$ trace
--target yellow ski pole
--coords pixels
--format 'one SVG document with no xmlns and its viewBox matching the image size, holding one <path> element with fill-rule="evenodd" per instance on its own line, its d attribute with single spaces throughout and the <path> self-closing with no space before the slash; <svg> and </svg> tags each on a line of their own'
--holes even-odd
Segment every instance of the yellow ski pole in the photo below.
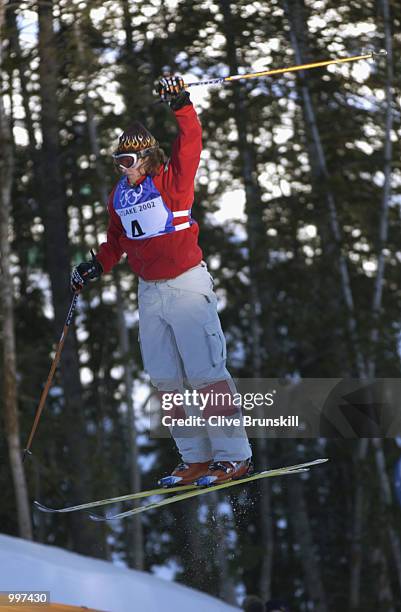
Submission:
<svg viewBox="0 0 401 612">
<path fill-rule="evenodd" d="M 241 74 L 189 83 L 185 84 L 185 88 L 218 84 L 244 79 L 249 79 L 269 76 L 273 76 L 286 73 L 312 69 L 332 65 L 341 64 L 363 60 L 372 59 L 379 56 L 384 56 L 388 54 L 384 49 L 378 52 L 371 52 L 361 55 L 337 59 L 327 60 L 299 65 L 283 68 L 267 70 L 251 73 Z"/>
</svg>

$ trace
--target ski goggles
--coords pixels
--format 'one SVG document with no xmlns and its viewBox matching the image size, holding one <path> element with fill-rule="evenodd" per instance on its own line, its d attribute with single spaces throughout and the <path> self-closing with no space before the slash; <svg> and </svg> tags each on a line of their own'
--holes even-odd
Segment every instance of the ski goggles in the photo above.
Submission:
<svg viewBox="0 0 401 612">
<path fill-rule="evenodd" d="M 126 169 L 133 168 L 137 164 L 140 159 L 145 157 L 152 151 L 156 149 L 156 147 L 150 147 L 141 151 L 137 153 L 128 153 L 112 154 L 113 160 L 117 166 Z"/>
</svg>

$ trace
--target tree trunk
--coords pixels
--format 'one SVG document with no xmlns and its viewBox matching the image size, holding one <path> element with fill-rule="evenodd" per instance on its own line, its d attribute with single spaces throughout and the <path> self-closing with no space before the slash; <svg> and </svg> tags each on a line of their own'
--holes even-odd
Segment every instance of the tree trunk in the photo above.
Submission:
<svg viewBox="0 0 401 612">
<path fill-rule="evenodd" d="M 41 173 L 42 191 L 42 211 L 45 230 L 46 254 L 47 267 L 50 275 L 56 329 L 59 333 L 63 326 L 66 313 L 66 306 L 71 300 L 69 289 L 69 260 L 68 227 L 66 211 L 67 206 L 64 193 L 60 164 L 57 93 L 57 51 L 54 40 L 52 13 L 52 1 L 38 4 L 39 24 L 39 77 L 40 81 L 42 138 L 42 169 Z M 61 361 L 61 373 L 65 404 L 63 418 L 68 446 L 70 450 L 72 493 L 74 499 L 86 499 L 90 490 L 90 470 L 85 439 L 85 422 L 82 403 L 82 388 L 80 380 L 78 350 L 74 328 L 72 327 L 64 345 Z M 71 517 L 71 532 L 74 549 L 78 552 L 99 556 L 100 549 L 96 529 L 83 517 L 75 515 Z"/>
<path fill-rule="evenodd" d="M 388 212 L 391 194 L 391 184 L 393 156 L 393 147 L 391 138 L 391 134 L 393 126 L 393 82 L 394 78 L 392 41 L 390 12 L 388 0 L 380 0 L 380 5 L 383 13 L 385 40 L 385 44 L 387 53 L 386 62 L 386 84 L 385 88 L 386 96 L 386 111 L 385 130 L 384 153 L 384 180 L 381 205 L 377 254 L 377 273 L 375 279 L 374 293 L 372 303 L 372 314 L 373 322 L 370 339 L 371 341 L 371 351 L 369 363 L 369 374 L 372 379 L 375 375 L 376 363 L 376 347 L 379 336 L 379 318 L 381 313 L 385 262 L 385 250 L 387 242 L 388 232 Z"/>
<path fill-rule="evenodd" d="M 391 137 L 393 126 L 393 81 L 394 77 L 392 39 L 390 9 L 388 0 L 380 0 L 380 6 L 383 14 L 385 43 L 387 53 L 386 64 L 386 109 L 384 155 L 384 179 L 379 227 L 377 269 L 372 306 L 373 324 L 371 332 L 371 351 L 369 363 L 369 375 L 373 378 L 376 372 L 376 364 L 377 358 L 376 347 L 379 336 L 379 319 L 381 314 L 385 263 L 385 251 L 388 234 L 388 212 L 390 200 L 393 157 L 393 147 Z M 397 573 L 399 587 L 401 591 L 401 546 L 398 534 L 395 528 L 391 510 L 392 510 L 393 495 L 389 477 L 386 468 L 382 439 L 374 439 L 373 443 L 379 482 L 383 503 L 386 510 L 386 521 L 388 537 Z"/>
<path fill-rule="evenodd" d="M 263 545 L 263 552 L 260 571 L 259 592 L 262 599 L 268 601 L 272 595 L 271 591 L 273 570 L 274 546 L 274 531 L 271 486 L 267 479 L 260 488 L 260 502 L 259 506 L 260 518 L 260 530 L 259 537 Z M 269 469 L 268 460 L 269 456 L 268 447 L 268 440 L 265 438 L 257 438 L 257 445 L 258 457 L 264 458 L 265 462 L 260 465 L 260 469 Z"/>
<path fill-rule="evenodd" d="M 132 491 L 141 491 L 141 477 L 139 461 L 139 451 L 137 441 L 137 430 L 135 420 L 134 402 L 132 396 L 134 384 L 132 373 L 133 367 L 133 362 L 129 345 L 129 339 L 127 326 L 124 311 L 124 300 L 121 289 L 121 283 L 116 272 L 114 276 L 117 289 L 117 301 L 119 340 L 120 350 L 124 363 L 125 399 L 127 407 L 126 423 L 128 442 L 130 477 L 130 484 Z M 130 533 L 133 552 L 132 556 L 133 562 L 133 566 L 137 569 L 144 569 L 144 543 L 142 523 L 140 515 L 135 516 L 130 527 Z M 140 506 L 140 500 L 134 500 L 133 506 Z"/>
<path fill-rule="evenodd" d="M 32 119 L 32 113 L 29 104 L 30 97 L 28 92 L 29 74 L 30 69 L 29 65 L 29 61 L 25 58 L 20 45 L 19 34 L 16 17 L 17 3 L 11 3 L 7 11 L 7 21 L 10 32 L 10 45 L 15 54 L 18 59 L 17 69 L 20 82 L 22 102 L 24 113 L 24 123 L 28 134 L 29 152 L 31 158 L 34 162 L 34 165 L 38 165 L 38 157 L 36 147 L 36 141 L 34 125 Z M 36 181 L 36 176 L 32 176 L 33 180 Z"/>
<path fill-rule="evenodd" d="M 11 242 L 10 238 L 11 220 L 11 194 L 14 164 L 12 135 L 10 127 L 10 123 L 5 111 L 3 96 L 3 83 L 0 77 L 0 251 L 1 257 L 0 298 L 3 326 L 3 368 L 4 376 L 3 383 L 5 423 L 11 469 L 16 499 L 19 531 L 20 536 L 27 539 L 33 539 L 30 509 L 26 480 L 22 462 L 18 410 L 16 374 L 16 349 L 13 306 L 13 283 L 10 271 Z M 3 58 L 3 33 L 5 18 L 5 7 L 2 3 L 0 7 L 0 75 L 2 74 Z"/>
<path fill-rule="evenodd" d="M 353 510 L 351 547 L 350 562 L 350 607 L 351 611 L 360 609 L 360 600 L 361 594 L 360 589 L 363 554 L 363 540 L 362 536 L 364 528 L 365 479 L 363 477 L 363 467 L 366 460 L 369 444 L 369 440 L 365 438 L 360 440 L 354 453 L 354 483 L 355 481 Z"/>
<path fill-rule="evenodd" d="M 125 402 L 127 406 L 126 427 L 129 455 L 130 477 L 130 486 L 133 491 L 141 491 L 141 478 L 139 462 L 139 454 L 137 442 L 137 432 L 135 422 L 135 414 L 132 394 L 134 383 L 132 373 L 134 364 L 130 356 L 129 337 L 124 312 L 124 298 L 118 273 L 114 270 L 113 276 L 117 291 L 117 306 L 120 354 L 123 358 L 124 368 L 125 394 Z M 84 99 L 87 118 L 87 125 L 91 151 L 95 159 L 95 169 L 97 177 L 97 186 L 101 200 L 106 204 L 108 197 L 108 192 L 101 157 L 96 120 L 91 98 L 86 94 Z M 140 516 L 135 516 L 131 522 L 129 528 L 132 550 L 132 561 L 133 567 L 140 570 L 144 568 L 144 550 L 142 522 Z M 85 65 L 86 50 L 85 43 L 80 26 L 78 15 L 74 23 L 75 37 L 79 56 L 83 62 L 81 75 L 85 82 L 85 92 L 91 91 L 91 85 L 89 75 Z M 139 506 L 140 502 L 134 500 L 133 506 Z"/>
<path fill-rule="evenodd" d="M 266 238 L 264 234 L 262 216 L 263 208 L 260 187 L 258 182 L 254 148 L 248 140 L 247 117 L 246 106 L 243 92 L 239 86 L 233 89 L 234 117 L 238 134 L 238 149 L 242 164 L 242 176 L 245 192 L 245 210 L 247 218 L 246 226 L 247 230 L 250 304 L 251 308 L 250 327 L 252 347 L 252 357 L 253 375 L 256 379 L 261 376 L 264 361 L 261 319 L 263 307 L 260 283 L 267 271 L 266 257 L 267 253 Z M 232 34 L 233 30 L 230 0 L 220 0 L 220 5 L 223 16 L 222 27 L 226 40 L 227 63 L 231 74 L 238 73 L 235 41 Z"/>
<path fill-rule="evenodd" d="M 393 500 L 393 495 L 390 480 L 387 473 L 382 443 L 382 439 L 374 439 L 373 444 L 377 471 L 382 501 L 385 511 L 387 531 L 390 546 L 393 556 L 394 567 L 396 574 L 400 591 L 401 591 L 401 548 L 398 533 L 394 526 L 394 522 L 392 514 Z"/>
<path fill-rule="evenodd" d="M 236 605 L 236 600 L 235 585 L 230 570 L 227 553 L 228 554 L 224 521 L 224 517 L 219 513 L 218 506 L 220 499 L 216 492 L 209 494 L 207 501 L 209 507 L 209 511 L 213 513 L 215 524 L 215 556 L 219 574 L 219 597 L 224 601 L 232 605 Z"/>
<path fill-rule="evenodd" d="M 361 379 L 366 379 L 367 373 L 364 357 L 360 348 L 351 283 L 346 259 L 341 250 L 342 236 L 334 194 L 329 185 L 329 173 L 316 118 L 316 115 L 305 74 L 301 70 L 300 75 L 302 80 L 301 93 L 302 91 L 304 119 L 313 147 L 314 155 L 308 157 L 314 176 L 319 178 L 325 197 L 333 240 L 336 246 L 336 256 L 337 266 L 340 274 L 342 294 L 347 313 L 346 319 L 349 337 L 354 351 L 356 367 L 358 375 Z M 290 37 L 297 65 L 303 63 L 303 53 L 298 39 L 300 31 L 306 31 L 307 26 L 305 20 L 301 0 L 294 0 L 290 3 L 286 0 L 282 0 L 284 10 L 290 25 Z"/>
<path fill-rule="evenodd" d="M 256 162 L 254 149 L 248 138 L 247 115 L 243 90 L 238 86 L 233 89 L 234 117 L 238 134 L 238 145 L 242 166 L 242 176 L 245 192 L 245 210 L 247 218 L 246 226 L 248 243 L 249 282 L 250 302 L 251 310 L 250 325 L 252 353 L 252 373 L 254 378 L 260 378 L 263 374 L 265 359 L 263 332 L 261 323 L 262 317 L 268 330 L 265 335 L 269 338 L 269 356 L 275 355 L 276 347 L 272 317 L 267 314 L 270 297 L 264 288 L 263 281 L 267 273 L 267 247 L 263 221 L 263 207 L 260 187 L 258 182 Z M 260 593 L 266 599 L 270 597 L 270 588 L 272 577 L 273 535 L 272 515 L 269 484 L 262 488 L 260 500 L 260 510 L 259 539 L 262 552 L 262 560 L 260 576 Z M 222 27 L 226 40 L 227 63 L 231 74 L 238 74 L 238 68 L 235 43 L 233 36 L 232 16 L 230 0 L 219 0 L 223 18 Z M 256 438 L 256 459 L 258 464 L 265 465 L 267 458 L 267 439 Z"/>
<path fill-rule="evenodd" d="M 372 379 L 376 375 L 377 353 L 377 345 L 379 337 L 379 327 L 382 304 L 385 264 L 386 258 L 385 252 L 388 235 L 388 214 L 390 201 L 393 158 L 393 148 L 391 136 L 393 125 L 393 82 L 394 78 L 393 55 L 390 8 L 388 0 L 380 0 L 379 4 L 383 15 L 386 56 L 386 83 L 385 87 L 386 99 L 385 133 L 384 142 L 384 179 L 379 226 L 379 234 L 377 244 L 377 267 L 372 304 L 372 315 L 373 323 L 370 336 L 371 344 L 370 358 L 368 363 L 369 375 Z M 393 495 L 389 477 L 386 468 L 382 439 L 373 439 L 378 477 L 383 504 L 386 510 L 386 523 L 389 542 L 393 555 L 394 565 L 397 572 L 398 583 L 401 591 L 401 545 L 397 531 L 394 526 L 392 511 Z"/>
<path fill-rule="evenodd" d="M 328 612 L 328 607 L 319 564 L 316 558 L 312 533 L 304 492 L 304 486 L 300 477 L 295 476 L 292 480 L 288 488 L 290 504 L 289 511 L 296 543 L 298 544 L 301 561 L 307 592 L 313 604 L 313 610 L 317 612 Z"/>
<path fill-rule="evenodd" d="M 378 548 L 373 551 L 372 558 L 373 563 L 377 566 L 377 574 L 378 578 L 377 583 L 377 600 L 378 609 L 384 612 L 396 612 L 394 605 L 394 600 L 392 592 L 391 585 L 389 578 L 389 570 L 387 560 L 382 548 Z"/>
<path fill-rule="evenodd" d="M 366 380 L 368 375 L 366 363 L 360 345 L 355 314 L 355 308 L 347 262 L 341 251 L 342 235 L 338 218 L 337 209 L 334 195 L 328 183 L 329 173 L 317 123 L 316 117 L 308 85 L 303 73 L 301 72 L 302 85 L 301 89 L 303 102 L 304 119 L 313 145 L 314 155 L 310 157 L 310 162 L 314 175 L 320 179 L 323 187 L 333 239 L 336 246 L 335 256 L 340 276 L 342 293 L 347 315 L 346 319 L 348 333 L 354 350 L 356 369 L 358 376 L 361 380 Z M 360 580 L 362 564 L 362 546 L 361 542 L 364 498 L 364 484 L 360 478 L 356 478 L 355 485 L 353 534 L 351 561 L 350 596 L 351 606 L 358 607 L 360 594 Z M 295 55 L 296 63 L 303 63 L 303 55 L 299 42 L 299 32 L 306 31 L 307 26 L 302 10 L 303 6 L 300 1 L 290 2 L 283 0 L 283 6 L 290 25 L 290 31 L 291 41 Z M 360 440 L 357 445 L 356 454 L 359 462 L 365 461 L 367 455 L 368 445 L 368 440 Z"/>
<path fill-rule="evenodd" d="M 371 333 L 371 343 L 374 351 L 378 338 L 378 323 L 381 307 L 385 260 L 384 253 L 388 230 L 388 207 L 390 195 L 392 152 L 391 136 L 392 120 L 392 85 L 393 77 L 391 33 L 388 0 L 382 0 L 381 5 L 383 10 L 388 58 L 386 92 L 387 105 L 384 168 L 385 179 L 379 228 L 378 251 L 378 268 L 375 284 L 372 308 L 374 323 Z M 334 196 L 327 182 L 329 175 L 318 129 L 314 109 L 306 80 L 303 79 L 302 92 L 304 104 L 304 117 L 313 141 L 316 154 L 310 165 L 317 164 L 317 173 L 323 180 L 331 228 L 336 243 L 339 248 L 342 240 Z M 347 322 L 348 332 L 354 348 L 357 372 L 360 379 L 364 380 L 375 375 L 375 358 L 372 354 L 367 362 L 360 348 L 355 313 L 354 303 L 346 259 L 337 248 L 337 260 L 340 273 L 343 297 L 347 310 Z M 352 550 L 350 602 L 352 609 L 358 609 L 360 600 L 360 579 L 362 563 L 361 536 L 362 510 L 364 493 L 362 480 L 357 478 L 355 487 L 353 539 Z M 287 0 L 283 0 L 283 5 L 290 24 L 291 39 L 297 63 L 302 63 L 303 59 L 297 35 L 298 31 L 304 27 L 300 0 L 290 4 Z M 384 463 L 384 458 L 381 440 L 374 440 L 376 462 L 380 486 L 384 503 L 391 503 L 391 489 Z M 398 574 L 398 580 L 400 580 L 401 545 L 389 516 L 388 528 L 390 542 Z M 363 461 L 367 458 L 368 441 L 360 439 L 356 452 L 359 462 Z"/>
</svg>

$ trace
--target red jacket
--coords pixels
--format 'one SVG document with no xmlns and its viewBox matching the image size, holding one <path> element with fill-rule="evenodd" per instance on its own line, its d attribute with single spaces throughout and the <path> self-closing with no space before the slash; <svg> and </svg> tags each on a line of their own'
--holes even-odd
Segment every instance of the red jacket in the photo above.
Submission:
<svg viewBox="0 0 401 612">
<path fill-rule="evenodd" d="M 109 226 L 107 232 L 107 241 L 101 244 L 96 258 L 102 265 L 104 272 L 109 272 L 119 261 L 123 253 L 127 254 L 130 267 L 139 276 L 146 280 L 155 280 L 173 278 L 199 264 L 202 259 L 202 252 L 198 244 L 199 227 L 195 221 L 188 229 L 142 240 L 127 239 L 119 217 L 114 209 L 113 200 L 115 186 L 108 199 Z M 172 212 L 191 208 L 194 198 L 194 179 L 199 163 L 202 147 L 200 123 L 193 105 L 187 105 L 174 113 L 178 122 L 179 133 L 173 144 L 171 157 L 167 166 L 161 166 L 157 175 L 153 177 L 153 183 Z"/>
</svg>

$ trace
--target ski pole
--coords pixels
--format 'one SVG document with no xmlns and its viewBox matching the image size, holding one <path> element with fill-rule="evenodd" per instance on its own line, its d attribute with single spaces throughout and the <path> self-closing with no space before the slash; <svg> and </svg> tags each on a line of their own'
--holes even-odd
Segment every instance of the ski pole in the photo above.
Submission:
<svg viewBox="0 0 401 612">
<path fill-rule="evenodd" d="M 221 84 L 228 82 L 244 79 L 249 79 L 267 76 L 279 75 L 284 73 L 312 69 L 331 65 L 347 63 L 368 59 L 373 59 L 379 56 L 386 56 L 387 52 L 383 49 L 378 52 L 374 52 L 374 51 L 361 55 L 337 59 L 327 60 L 299 65 L 289 67 L 244 74 L 240 74 L 219 78 L 217 78 L 184 84 L 185 88 L 217 84 Z"/>
<path fill-rule="evenodd" d="M 61 335 L 46 383 L 41 395 L 34 421 L 23 456 L 23 462 L 24 462 L 27 454 L 32 454 L 30 450 L 33 438 L 35 434 L 41 414 L 43 410 L 48 393 L 57 367 L 68 331 L 77 303 L 79 292 L 75 292 L 72 299 Z"/>
</svg>

